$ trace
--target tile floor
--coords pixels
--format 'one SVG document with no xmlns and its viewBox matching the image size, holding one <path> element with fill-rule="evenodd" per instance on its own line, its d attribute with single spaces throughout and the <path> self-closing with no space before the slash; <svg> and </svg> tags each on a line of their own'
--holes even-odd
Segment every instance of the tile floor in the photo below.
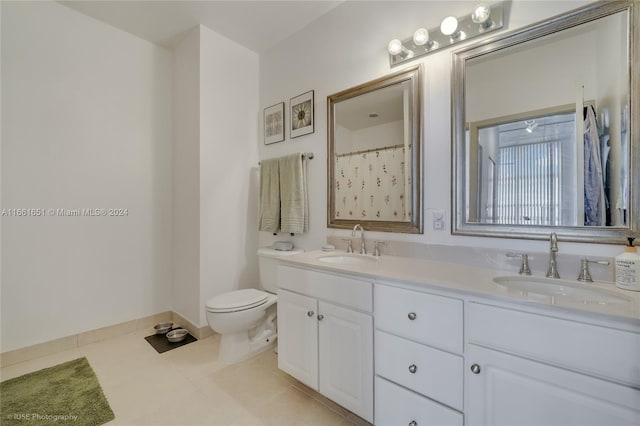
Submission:
<svg viewBox="0 0 640 426">
<path fill-rule="evenodd" d="M 115 420 L 108 425 L 235 425 L 258 426 L 266 425 L 283 426 L 323 425 L 332 426 L 363 425 L 368 423 L 309 389 L 277 369 L 277 355 L 271 349 L 243 363 L 229 365 L 217 360 L 220 335 L 215 335 L 159 355 L 144 339 L 153 330 L 137 332 L 5 367 L 0 370 L 0 379 L 4 380 L 80 357 L 85 356 L 93 368 L 115 414 Z"/>
</svg>

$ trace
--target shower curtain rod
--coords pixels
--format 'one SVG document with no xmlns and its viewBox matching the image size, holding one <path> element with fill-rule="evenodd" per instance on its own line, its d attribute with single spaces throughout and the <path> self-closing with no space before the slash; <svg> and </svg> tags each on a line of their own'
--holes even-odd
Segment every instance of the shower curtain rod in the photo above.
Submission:
<svg viewBox="0 0 640 426">
<path fill-rule="evenodd" d="M 306 153 L 302 153 L 303 158 L 306 158 L 310 160 L 314 158 L 314 153 L 312 152 L 304 152 Z M 262 164 L 260 163 L 262 162 L 258 162 L 258 165 Z"/>
</svg>

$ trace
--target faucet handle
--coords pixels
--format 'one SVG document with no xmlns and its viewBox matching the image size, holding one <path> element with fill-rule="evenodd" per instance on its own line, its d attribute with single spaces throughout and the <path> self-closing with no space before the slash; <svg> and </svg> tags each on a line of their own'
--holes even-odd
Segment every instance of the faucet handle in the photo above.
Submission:
<svg viewBox="0 0 640 426">
<path fill-rule="evenodd" d="M 576 280 L 583 282 L 593 282 L 593 280 L 589 270 L 589 263 L 593 263 L 601 265 L 608 265 L 611 263 L 606 260 L 593 260 L 585 258 L 581 258 L 581 269 L 579 274 Z"/>
<path fill-rule="evenodd" d="M 519 272 L 517 272 L 521 275 L 530 275 L 532 274 L 529 266 L 528 259 L 528 254 L 526 253 L 516 253 L 510 252 L 505 255 L 509 258 L 521 258 L 522 260 L 521 266 Z"/>
<path fill-rule="evenodd" d="M 379 247 L 381 245 L 386 245 L 386 242 L 384 241 L 374 241 L 374 247 L 373 256 L 376 257 L 380 257 L 381 253 Z"/>
<path fill-rule="evenodd" d="M 346 252 L 349 253 L 353 253 L 352 242 L 352 240 L 350 239 L 345 238 L 341 240 L 348 242 L 347 243 L 347 247 Z"/>
<path fill-rule="evenodd" d="M 557 234 L 554 232 L 550 234 L 550 250 L 553 252 L 557 252 L 558 250 L 558 241 Z"/>
</svg>

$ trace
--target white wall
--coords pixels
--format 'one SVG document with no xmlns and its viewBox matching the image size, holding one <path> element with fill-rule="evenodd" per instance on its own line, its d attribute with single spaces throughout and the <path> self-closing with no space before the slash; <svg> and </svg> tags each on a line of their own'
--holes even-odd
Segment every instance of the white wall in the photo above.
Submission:
<svg viewBox="0 0 640 426">
<path fill-rule="evenodd" d="M 258 280 L 256 252 L 257 248 L 258 200 L 257 177 L 258 155 L 257 151 L 258 103 L 258 55 L 205 27 L 200 25 L 200 157 L 199 161 L 200 177 L 200 319 L 200 326 L 207 326 L 205 306 L 208 299 L 228 291 L 257 286 Z"/>
<path fill-rule="evenodd" d="M 584 46 L 596 46 L 596 29 L 591 30 L 577 29 L 570 30 L 560 38 L 555 34 L 552 42 L 548 40 L 529 43 L 489 61 L 478 60 L 466 67 L 466 99 L 465 120 L 472 122 L 541 110 L 556 106 L 575 104 L 580 99 L 586 101 L 595 100 L 598 87 L 596 74 L 599 55 L 595 48 L 586 50 Z"/>
<path fill-rule="evenodd" d="M 171 261 L 171 56 L 170 52 L 52 2 L 2 2 L 2 208 L 80 209 L 85 208 L 128 208 L 128 217 L 2 217 L 2 352 L 170 309 Z"/>
<path fill-rule="evenodd" d="M 172 160 L 173 176 L 173 260 L 172 309 L 196 325 L 199 321 L 200 303 L 200 174 L 199 152 L 200 148 L 200 30 L 197 26 L 189 32 L 173 52 L 173 155 Z"/>
<path fill-rule="evenodd" d="M 290 98 L 311 89 L 315 90 L 315 130 L 313 134 L 290 140 L 288 130 L 285 142 L 265 146 L 259 133 L 260 158 L 269 158 L 299 151 L 313 151 L 316 158 L 309 162 L 310 230 L 308 234 L 291 238 L 284 235 L 274 237 L 267 233 L 260 233 L 260 244 L 267 244 L 276 239 L 291 239 L 297 245 L 306 249 L 315 249 L 325 242 L 327 235 L 349 236 L 350 232 L 326 228 L 327 182 L 326 167 L 326 96 L 391 73 L 385 47 L 390 39 L 407 37 L 418 27 L 434 28 L 447 15 L 462 16 L 470 11 L 476 2 L 460 1 L 386 2 L 345 2 L 260 57 L 260 108 L 282 101 L 289 102 Z M 431 209 L 444 209 L 449 223 L 451 215 L 451 186 L 449 177 L 451 172 L 450 57 L 452 48 L 416 60 L 425 65 L 424 116 L 424 202 L 426 213 Z M 548 250 L 548 242 L 454 236 L 450 234 L 449 225 L 445 231 L 434 231 L 429 221 L 429 214 L 425 214 L 425 233 L 421 235 L 408 235 L 366 232 L 368 239 L 396 240 L 451 245 L 543 252 Z M 588 3 L 583 1 L 563 2 L 542 2 L 517 0 L 510 3 L 507 31 L 562 13 Z M 618 246 L 561 243 L 560 252 L 596 256 L 613 256 L 621 252 Z M 286 123 L 290 122 L 287 110 Z"/>
</svg>

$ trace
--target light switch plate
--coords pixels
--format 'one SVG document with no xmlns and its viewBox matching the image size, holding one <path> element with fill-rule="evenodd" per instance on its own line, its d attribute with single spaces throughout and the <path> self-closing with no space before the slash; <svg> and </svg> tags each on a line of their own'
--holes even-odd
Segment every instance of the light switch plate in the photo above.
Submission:
<svg viewBox="0 0 640 426">
<path fill-rule="evenodd" d="M 442 231 L 445 229 L 446 214 L 445 210 L 439 209 L 430 209 L 429 211 L 430 215 L 429 215 L 431 222 L 433 230 Z"/>
</svg>

